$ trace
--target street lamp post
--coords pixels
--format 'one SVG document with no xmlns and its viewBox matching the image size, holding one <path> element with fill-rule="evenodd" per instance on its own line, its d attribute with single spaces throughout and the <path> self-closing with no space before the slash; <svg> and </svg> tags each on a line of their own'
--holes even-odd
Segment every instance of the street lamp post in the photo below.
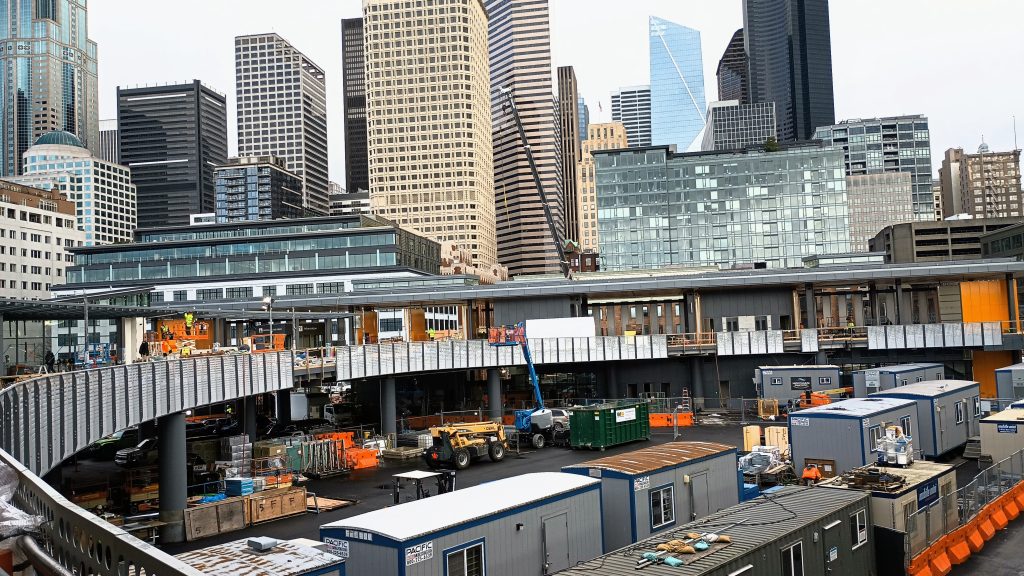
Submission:
<svg viewBox="0 0 1024 576">
<path fill-rule="evenodd" d="M 268 312 L 269 324 L 269 337 L 271 350 L 275 349 L 274 348 L 273 335 L 273 320 L 272 313 L 274 298 L 268 295 L 263 297 L 263 309 Z"/>
</svg>

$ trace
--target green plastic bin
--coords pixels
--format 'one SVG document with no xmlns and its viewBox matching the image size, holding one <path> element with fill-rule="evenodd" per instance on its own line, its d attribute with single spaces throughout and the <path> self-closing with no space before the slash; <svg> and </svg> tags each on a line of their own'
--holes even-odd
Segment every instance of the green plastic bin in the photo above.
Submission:
<svg viewBox="0 0 1024 576">
<path fill-rule="evenodd" d="M 605 450 L 605 448 L 639 440 L 650 440 L 649 408 L 646 402 L 620 401 L 584 407 L 575 407 L 571 409 L 570 424 L 571 447 L 575 449 L 582 448 Z"/>
</svg>

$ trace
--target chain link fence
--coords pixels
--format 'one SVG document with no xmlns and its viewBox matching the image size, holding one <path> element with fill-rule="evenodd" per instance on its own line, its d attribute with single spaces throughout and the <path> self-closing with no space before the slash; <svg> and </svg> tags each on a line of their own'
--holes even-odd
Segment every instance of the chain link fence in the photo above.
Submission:
<svg viewBox="0 0 1024 576">
<path fill-rule="evenodd" d="M 945 535 L 965 525 L 978 516 L 984 507 L 1017 485 L 1024 477 L 1024 449 L 982 471 L 968 484 L 951 493 L 940 493 L 937 500 L 909 515 L 906 522 L 906 536 L 905 545 L 907 562 L 923 552 Z"/>
</svg>

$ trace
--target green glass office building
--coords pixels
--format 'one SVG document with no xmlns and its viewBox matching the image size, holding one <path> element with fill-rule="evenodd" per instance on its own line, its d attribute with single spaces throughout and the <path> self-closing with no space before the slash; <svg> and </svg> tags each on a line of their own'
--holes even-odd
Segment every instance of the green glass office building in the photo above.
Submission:
<svg viewBox="0 0 1024 576">
<path fill-rule="evenodd" d="M 659 146 L 595 152 L 599 236 L 603 270 L 651 269 L 675 266 L 765 267 L 769 268 L 800 267 L 803 256 L 849 252 L 850 241 L 843 150 L 814 143 L 787 146 L 776 152 L 755 151 L 677 154 L 672 147 Z"/>
</svg>

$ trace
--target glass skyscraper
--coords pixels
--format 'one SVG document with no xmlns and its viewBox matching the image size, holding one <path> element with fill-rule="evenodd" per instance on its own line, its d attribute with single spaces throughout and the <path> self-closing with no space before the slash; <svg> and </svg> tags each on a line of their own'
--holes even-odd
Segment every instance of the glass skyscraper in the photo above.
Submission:
<svg viewBox="0 0 1024 576">
<path fill-rule="evenodd" d="M 65 131 L 77 136 L 81 143 L 94 150 L 98 147 L 99 134 L 98 121 L 97 46 L 88 36 L 86 0 L 6 0 L 0 3 L 0 104 L 4 118 L 0 124 L 0 143 L 4 152 L 0 156 L 0 175 L 11 176 L 22 174 L 22 155 L 40 136 L 55 131 Z"/>
<path fill-rule="evenodd" d="M 668 145 L 594 153 L 597 189 L 598 231 L 603 268 L 607 270 L 652 269 L 670 266 L 725 266 L 763 264 L 769 268 L 800 267 L 804 256 L 850 252 L 847 197 L 842 149 L 809 143 L 782 147 L 777 153 L 760 151 L 676 154 Z"/>
<path fill-rule="evenodd" d="M 657 145 L 675 145 L 681 150 L 687 149 L 696 139 L 704 126 L 706 110 L 706 105 L 700 35 L 699 31 L 652 16 L 649 20 L 650 79 L 651 101 L 651 143 Z"/>
</svg>

